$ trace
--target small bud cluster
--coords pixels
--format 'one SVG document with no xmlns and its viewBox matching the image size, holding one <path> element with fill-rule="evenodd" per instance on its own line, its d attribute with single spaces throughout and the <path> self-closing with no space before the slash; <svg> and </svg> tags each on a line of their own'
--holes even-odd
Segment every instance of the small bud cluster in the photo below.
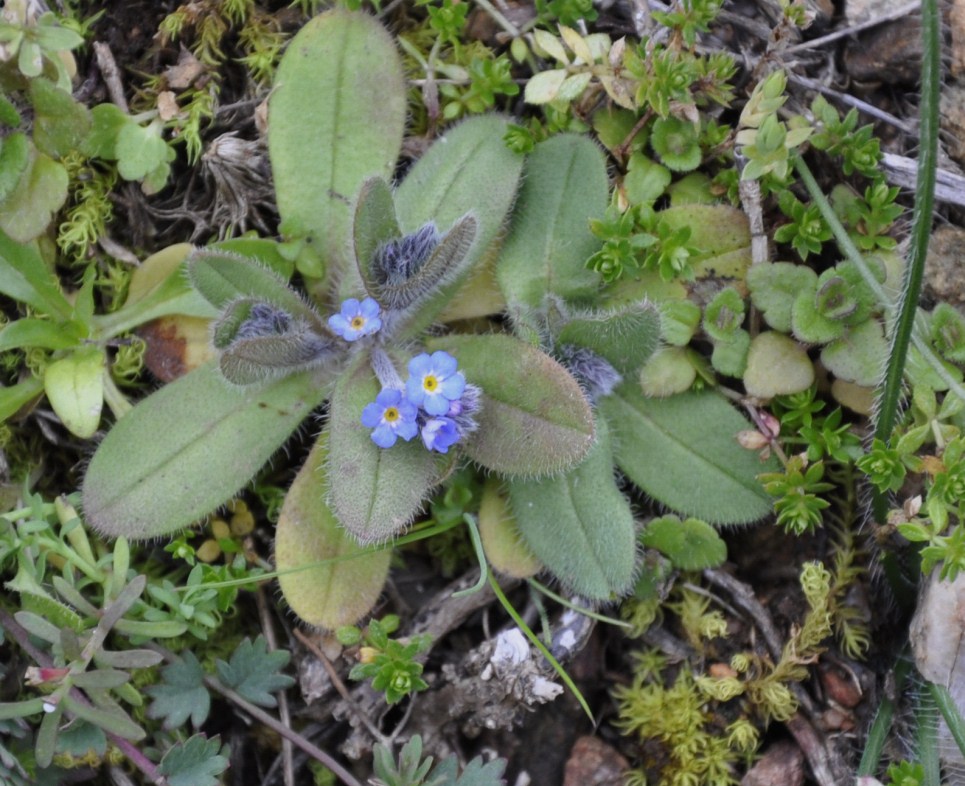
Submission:
<svg viewBox="0 0 965 786">
<path fill-rule="evenodd" d="M 408 365 L 409 377 L 403 388 L 387 387 L 381 391 L 375 400 L 363 409 L 361 421 L 364 426 L 372 429 L 371 440 L 382 449 L 392 447 L 399 437 L 407 442 L 419 434 L 427 450 L 446 453 L 450 447 L 473 432 L 477 426 L 474 416 L 479 409 L 481 393 L 479 388 L 466 382 L 464 375 L 457 368 L 457 361 L 446 352 L 438 351 L 431 355 L 423 353 L 411 359 Z"/>
</svg>

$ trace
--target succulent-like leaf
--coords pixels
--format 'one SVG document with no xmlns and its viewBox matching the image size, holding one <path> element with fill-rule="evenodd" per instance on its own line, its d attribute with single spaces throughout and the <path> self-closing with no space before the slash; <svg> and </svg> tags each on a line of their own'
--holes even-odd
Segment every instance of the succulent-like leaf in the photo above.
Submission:
<svg viewBox="0 0 965 786">
<path fill-rule="evenodd" d="M 417 437 L 409 442 L 399 441 L 390 448 L 380 448 L 370 439 L 370 431 L 360 423 L 363 407 L 374 400 L 381 390 L 368 361 L 368 354 L 358 356 L 354 365 L 343 373 L 336 384 L 330 404 L 328 427 L 329 460 L 327 473 L 331 507 L 339 522 L 361 543 L 383 542 L 397 534 L 413 521 L 431 490 L 440 481 L 443 465 L 442 457 L 428 451 Z"/>
<path fill-rule="evenodd" d="M 805 390 L 810 387 L 814 380 L 814 366 L 803 347 L 790 337 L 774 331 L 765 331 L 754 337 L 747 355 L 747 366 L 742 377 L 748 394 L 764 399 L 768 399 L 776 395 L 796 393 Z"/>
<path fill-rule="evenodd" d="M 482 466 L 506 474 L 532 477 L 556 473 L 574 466 L 586 456 L 594 439 L 593 417 L 587 400 L 573 377 L 557 362 L 538 349 L 506 335 L 460 336 L 451 335 L 427 341 L 429 351 L 444 350 L 455 356 L 468 382 L 479 386 L 483 392 L 481 409 L 477 418 L 480 427 L 467 441 L 464 448 L 467 455 Z"/>
<path fill-rule="evenodd" d="M 522 540 L 518 526 L 512 514 L 508 500 L 500 490 L 498 482 L 491 479 L 485 484 L 480 502 L 479 515 L 479 531 L 486 557 L 492 568 L 501 573 L 516 578 L 528 578 L 541 570 L 542 566 Z"/>
<path fill-rule="evenodd" d="M 526 161 L 525 175 L 514 211 L 513 222 L 497 263 L 497 278 L 511 309 L 516 303 L 538 309 L 548 293 L 564 299 L 586 297 L 601 283 L 598 274 L 586 268 L 585 262 L 599 247 L 599 240 L 590 232 L 589 221 L 602 216 L 607 208 L 608 182 L 604 158 L 599 148 L 586 137 L 574 135 L 557 135 L 538 145 Z"/>
<path fill-rule="evenodd" d="M 508 484 L 510 502 L 522 538 L 536 556 L 556 578 L 573 591 L 590 599 L 605 600 L 627 593 L 632 586 L 635 561 L 635 523 L 628 503 L 616 485 L 613 472 L 613 459 L 608 431 L 605 423 L 601 421 L 596 425 L 597 439 L 584 461 L 563 475 L 539 480 L 513 479 Z"/>
<path fill-rule="evenodd" d="M 269 105 L 269 151 L 284 235 L 305 239 L 318 257 L 338 272 L 348 267 L 352 202 L 366 178 L 376 175 L 389 179 L 400 149 L 405 122 L 406 94 L 401 63 L 392 38 L 371 15 L 335 9 L 313 18 L 295 35 L 279 65 Z"/>
<path fill-rule="evenodd" d="M 755 476 L 773 467 L 773 460 L 762 463 L 756 453 L 743 449 L 736 441 L 736 433 L 750 427 L 748 422 L 720 396 L 712 392 L 686 393 L 664 399 L 647 399 L 634 385 L 624 384 L 597 405 L 616 435 L 614 454 L 618 466 L 637 485 L 653 497 L 675 511 L 719 524 L 743 523 L 758 519 L 771 512 L 771 500 Z"/>
<path fill-rule="evenodd" d="M 103 534 L 133 538 L 155 537 L 186 527 L 232 497 L 286 440 L 325 395 L 325 388 L 311 372 L 301 372 L 255 389 L 229 387 L 215 364 L 211 363 L 156 391 L 116 424 L 94 454 L 83 484 L 83 502 L 87 521 Z"/>
<path fill-rule="evenodd" d="M 558 344 L 574 344 L 588 348 L 605 358 L 619 371 L 625 374 L 635 371 L 645 364 L 657 348 L 660 340 L 661 315 L 655 305 L 647 300 L 609 312 L 596 312 L 574 316 L 563 328 L 558 337 Z"/>
<path fill-rule="evenodd" d="M 345 528 L 341 527 L 328 505 L 329 492 L 326 476 L 328 460 L 326 448 L 327 435 L 322 434 L 288 491 L 278 521 L 275 538 L 275 564 L 280 573 L 279 584 L 288 605 L 300 618 L 311 625 L 332 630 L 355 623 L 373 607 L 382 590 L 389 568 L 391 548 L 362 555 L 363 549 Z"/>
<path fill-rule="evenodd" d="M 452 128 L 417 161 L 395 193 L 396 210 L 402 232 L 411 233 L 433 220 L 438 228 L 450 227 L 470 213 L 478 224 L 475 239 L 460 269 L 466 275 L 480 261 L 501 230 L 514 200 L 524 158 L 510 151 L 502 141 L 507 128 L 507 119 L 497 115 L 485 115 L 471 118 Z M 433 322 L 448 303 L 465 276 L 461 275 L 417 310 L 405 328 L 408 335 L 414 335 Z"/>
<path fill-rule="evenodd" d="M 76 351 L 50 364 L 44 375 L 44 385 L 48 400 L 57 415 L 72 434 L 85 439 L 93 436 L 99 424 L 103 402 L 104 378 L 106 360 L 104 351 L 97 347 L 88 347 Z"/>
</svg>

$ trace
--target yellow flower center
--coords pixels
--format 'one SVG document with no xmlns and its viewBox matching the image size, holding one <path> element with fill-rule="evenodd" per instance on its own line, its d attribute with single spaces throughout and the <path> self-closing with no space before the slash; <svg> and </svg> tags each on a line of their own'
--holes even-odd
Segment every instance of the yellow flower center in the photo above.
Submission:
<svg viewBox="0 0 965 786">
<path fill-rule="evenodd" d="M 355 330 L 359 330 L 363 328 L 366 322 L 365 317 L 361 315 L 357 315 L 351 319 L 350 323 L 350 327 Z"/>
<path fill-rule="evenodd" d="M 399 420 L 401 416 L 398 409 L 394 405 L 386 408 L 383 414 L 383 419 L 388 422 L 393 423 Z"/>
<path fill-rule="evenodd" d="M 439 387 L 439 382 L 436 376 L 430 374 L 425 376 L 423 380 L 423 386 L 425 391 L 432 393 Z"/>
</svg>

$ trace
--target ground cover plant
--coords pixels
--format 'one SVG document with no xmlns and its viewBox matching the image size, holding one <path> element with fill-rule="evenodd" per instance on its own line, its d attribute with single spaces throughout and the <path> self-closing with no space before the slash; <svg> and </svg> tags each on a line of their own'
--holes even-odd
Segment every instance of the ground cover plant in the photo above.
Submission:
<svg viewBox="0 0 965 786">
<path fill-rule="evenodd" d="M 4 576 L 0 777 L 6 782 L 270 783 L 497 784 L 528 777 L 539 783 L 769 784 L 768 766 L 799 783 L 836 784 L 857 776 L 898 784 L 954 782 L 964 740 L 951 611 L 965 559 L 962 524 L 965 319 L 954 303 L 919 298 L 934 209 L 940 33 L 935 3 L 923 4 L 916 189 L 904 192 L 890 181 L 882 141 L 856 110 L 802 87 L 804 66 L 792 56 L 831 17 L 801 2 L 777 2 L 766 14 L 714 0 L 683 0 L 637 15 L 573 0 L 512 7 L 436 0 L 408 4 L 204 2 L 136 11 L 76 3 L 49 12 L 23 0 L 0 11 L 0 256 L 3 477 L 0 560 Z M 107 31 L 137 26 L 122 53 Z M 750 59 L 726 40 L 737 28 Z"/>
</svg>

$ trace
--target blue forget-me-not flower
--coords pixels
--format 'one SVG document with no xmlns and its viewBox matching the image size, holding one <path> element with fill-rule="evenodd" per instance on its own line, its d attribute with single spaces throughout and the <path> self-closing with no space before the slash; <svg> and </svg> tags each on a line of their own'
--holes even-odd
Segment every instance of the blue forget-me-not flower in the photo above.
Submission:
<svg viewBox="0 0 965 786">
<path fill-rule="evenodd" d="M 447 454 L 449 448 L 462 437 L 455 421 L 448 417 L 435 417 L 427 420 L 421 427 L 420 431 L 423 443 L 428 450 Z"/>
<path fill-rule="evenodd" d="M 418 432 L 417 416 L 418 408 L 403 396 L 403 391 L 393 388 L 386 388 L 378 394 L 376 401 L 365 406 L 361 416 L 361 423 L 368 428 L 372 428 L 371 439 L 378 447 L 385 448 L 393 446 L 399 437 L 406 441 L 411 440 Z"/>
<path fill-rule="evenodd" d="M 332 316 L 328 320 L 328 326 L 338 335 L 347 341 L 354 341 L 364 336 L 370 335 L 378 331 L 382 325 L 382 321 L 379 315 L 381 310 L 379 304 L 370 296 L 361 301 L 354 298 L 347 299 L 342 303 L 340 313 Z"/>
<path fill-rule="evenodd" d="M 408 365 L 409 377 L 406 383 L 406 393 L 409 401 L 420 407 L 430 416 L 442 416 L 448 414 L 452 401 L 458 400 L 462 395 L 466 386 L 465 376 L 458 371 L 456 359 L 444 351 L 436 351 L 431 355 L 423 353 L 411 359 Z"/>
</svg>

